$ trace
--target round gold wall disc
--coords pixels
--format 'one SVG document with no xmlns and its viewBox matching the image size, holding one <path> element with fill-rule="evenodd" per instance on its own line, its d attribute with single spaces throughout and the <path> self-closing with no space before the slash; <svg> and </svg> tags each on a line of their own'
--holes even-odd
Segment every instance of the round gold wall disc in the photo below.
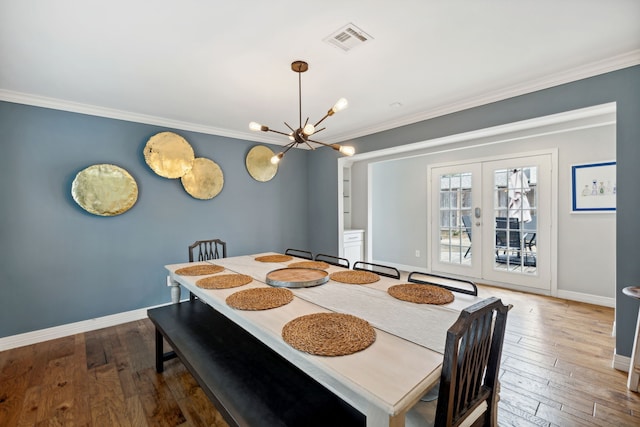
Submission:
<svg viewBox="0 0 640 427">
<path fill-rule="evenodd" d="M 180 178 L 191 170 L 195 158 L 194 151 L 190 144 L 181 136 L 171 132 L 161 132 L 151 137 L 148 141 L 144 149 L 144 153 L 145 161 L 154 172 L 159 175 L 166 178 Z"/>
<path fill-rule="evenodd" d="M 117 166 L 109 164 L 97 164 L 88 167 L 78 173 L 72 183 L 71 193 L 75 202 L 86 211 L 96 215 L 105 216 L 113 216 L 121 214 L 127 211 L 136 203 L 138 195 L 138 188 L 135 179 L 125 170 Z"/>
<path fill-rule="evenodd" d="M 271 159 L 274 155 L 274 152 L 265 146 L 259 145 L 253 147 L 246 156 L 246 166 L 249 173 L 255 180 L 262 182 L 266 182 L 272 179 L 276 175 L 279 165 L 271 163 Z"/>
<path fill-rule="evenodd" d="M 222 190 L 224 182 L 223 172 L 219 166 L 211 160 L 206 158 L 195 158 L 192 169 L 181 178 L 181 181 L 185 191 L 193 197 L 199 199 L 210 199 L 216 196 Z"/>
</svg>

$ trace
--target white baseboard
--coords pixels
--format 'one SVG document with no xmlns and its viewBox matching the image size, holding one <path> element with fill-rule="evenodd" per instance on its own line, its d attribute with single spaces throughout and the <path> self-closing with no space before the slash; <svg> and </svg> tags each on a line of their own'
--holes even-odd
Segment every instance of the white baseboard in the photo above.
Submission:
<svg viewBox="0 0 640 427">
<path fill-rule="evenodd" d="M 146 318 L 148 309 L 164 305 L 166 304 L 156 306 L 138 309 L 130 311 L 63 325 L 34 331 L 11 336 L 0 338 L 0 351 L 8 350 L 14 348 L 33 344 L 76 334 L 118 325 L 121 324 Z"/>
<path fill-rule="evenodd" d="M 615 353 L 614 352 L 613 364 L 613 368 L 624 372 L 629 372 L 630 362 L 631 364 L 631 358 L 626 356 L 622 356 Z"/>
<path fill-rule="evenodd" d="M 589 294 L 558 289 L 556 296 L 559 298 L 602 306 L 615 308 L 615 298 L 612 298 Z"/>
</svg>

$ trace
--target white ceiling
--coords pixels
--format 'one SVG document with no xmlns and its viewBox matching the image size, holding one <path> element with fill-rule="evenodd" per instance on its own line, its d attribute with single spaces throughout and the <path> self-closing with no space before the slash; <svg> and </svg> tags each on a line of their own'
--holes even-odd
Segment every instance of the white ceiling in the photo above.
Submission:
<svg viewBox="0 0 640 427">
<path fill-rule="evenodd" d="M 258 141 L 285 143 L 286 138 L 271 134 L 249 132 L 248 123 L 253 120 L 285 132 L 284 122 L 298 126 L 298 75 L 290 70 L 292 60 L 307 60 L 310 70 L 302 75 L 302 115 L 316 122 L 340 96 L 349 99 L 349 108 L 325 120 L 327 129 L 315 138 L 327 142 L 337 142 L 576 79 L 640 63 L 640 0 L 325 0 L 321 1 L 261 0 L 206 1 L 202 0 L 84 0 L 0 0 L 0 99 Z M 322 40 L 351 22 L 374 38 L 346 53 Z"/>
</svg>

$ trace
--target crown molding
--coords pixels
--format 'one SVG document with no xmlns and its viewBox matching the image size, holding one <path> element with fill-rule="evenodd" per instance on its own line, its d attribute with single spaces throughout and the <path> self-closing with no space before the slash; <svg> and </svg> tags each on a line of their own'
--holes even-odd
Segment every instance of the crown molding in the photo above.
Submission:
<svg viewBox="0 0 640 427">
<path fill-rule="evenodd" d="M 634 66 L 640 65 L 640 50 L 635 50 L 627 53 L 591 63 L 542 78 L 511 86 L 495 91 L 440 107 L 379 124 L 374 127 L 370 127 L 335 136 L 331 142 L 342 142 L 427 120 L 476 107 L 561 85 Z"/>
<path fill-rule="evenodd" d="M 537 91 L 633 66 L 640 64 L 640 49 L 626 53 L 541 78 L 505 88 L 478 96 L 398 119 L 334 136 L 325 142 L 329 143 L 338 143 L 445 115 Z M 89 115 L 202 133 L 249 141 L 259 142 L 283 146 L 289 141 L 263 134 L 246 131 L 238 131 L 137 113 L 29 94 L 0 89 L 0 100 L 10 102 Z"/>
<path fill-rule="evenodd" d="M 169 128 L 196 132 L 237 139 L 264 142 L 280 145 L 286 145 L 279 139 L 257 138 L 248 132 L 241 132 L 184 121 L 180 121 L 162 117 L 142 114 L 81 103 L 42 96 L 0 89 L 0 101 L 4 101 L 64 111 L 132 122 L 159 126 Z"/>
</svg>

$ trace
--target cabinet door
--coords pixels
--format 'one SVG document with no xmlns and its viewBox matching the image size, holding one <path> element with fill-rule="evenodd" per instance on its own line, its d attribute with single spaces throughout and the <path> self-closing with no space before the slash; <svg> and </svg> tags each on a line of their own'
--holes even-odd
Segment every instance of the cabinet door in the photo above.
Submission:
<svg viewBox="0 0 640 427">
<path fill-rule="evenodd" d="M 348 259 L 351 267 L 355 262 L 363 260 L 362 251 L 362 242 L 357 242 L 355 243 L 351 243 L 345 244 L 344 249 L 344 257 Z"/>
</svg>

